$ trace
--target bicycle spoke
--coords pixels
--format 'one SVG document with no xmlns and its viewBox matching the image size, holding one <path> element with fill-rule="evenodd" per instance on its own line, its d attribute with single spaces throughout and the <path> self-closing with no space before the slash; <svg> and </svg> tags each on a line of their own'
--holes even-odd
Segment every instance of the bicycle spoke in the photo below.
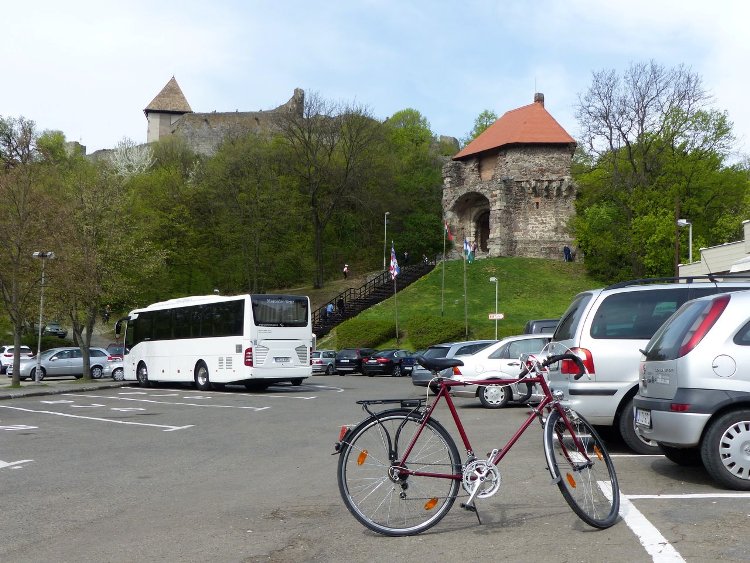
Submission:
<svg viewBox="0 0 750 563">
<path fill-rule="evenodd" d="M 551 473 L 558 478 L 558 485 L 566 501 L 581 519 L 594 527 L 603 528 L 611 526 L 616 520 L 619 507 L 619 490 L 613 464 L 602 441 L 590 425 L 582 418 L 577 415 L 572 416 L 570 423 L 575 434 L 571 434 L 570 430 L 558 412 L 554 411 L 548 419 L 545 431 L 545 445 Z"/>
<path fill-rule="evenodd" d="M 460 471 L 460 461 L 455 445 L 442 427 L 434 421 L 429 422 L 416 442 L 405 464 L 399 465 L 389 462 L 389 444 L 401 456 L 406 450 L 419 426 L 419 422 L 403 413 L 398 413 L 366 420 L 352 432 L 348 445 L 341 455 L 338 474 L 340 491 L 347 506 L 357 519 L 374 531 L 389 535 L 406 535 L 419 533 L 438 522 L 451 507 L 457 493 L 458 481 L 454 479 L 413 475 L 407 472 L 422 471 L 450 476 Z"/>
</svg>

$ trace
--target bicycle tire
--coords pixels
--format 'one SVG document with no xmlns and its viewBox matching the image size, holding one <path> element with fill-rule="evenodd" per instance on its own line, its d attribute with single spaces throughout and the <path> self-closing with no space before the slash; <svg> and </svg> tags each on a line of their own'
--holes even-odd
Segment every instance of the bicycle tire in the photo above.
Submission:
<svg viewBox="0 0 750 563">
<path fill-rule="evenodd" d="M 410 442 L 420 423 L 417 415 L 407 410 L 394 409 L 366 419 L 350 432 L 341 451 L 337 471 L 339 490 L 345 505 L 357 520 L 372 531 L 389 536 L 405 536 L 418 534 L 437 524 L 449 511 L 458 495 L 461 475 L 461 461 L 455 443 L 443 426 L 434 420 L 428 420 L 406 463 L 406 467 L 436 473 L 458 475 L 458 479 L 409 475 L 391 478 L 389 471 L 393 464 L 389 457 L 389 443 L 393 444 L 398 458 Z"/>
<path fill-rule="evenodd" d="M 576 446 L 571 434 L 559 412 L 555 410 L 550 413 L 545 424 L 544 446 L 549 470 L 567 503 L 582 520 L 593 527 L 603 529 L 610 527 L 617 521 L 620 503 L 620 492 L 616 474 L 612 460 L 597 432 L 583 417 L 571 411 L 568 417 L 576 435 L 584 448 L 587 456 L 592 463 L 584 467 L 580 462 L 585 458 Z"/>
</svg>

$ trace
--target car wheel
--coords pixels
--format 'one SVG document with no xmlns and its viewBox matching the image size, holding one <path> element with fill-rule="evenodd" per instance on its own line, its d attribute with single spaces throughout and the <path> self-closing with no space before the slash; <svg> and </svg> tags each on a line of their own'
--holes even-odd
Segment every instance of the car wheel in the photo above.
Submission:
<svg viewBox="0 0 750 563">
<path fill-rule="evenodd" d="M 124 379 L 124 369 L 122 368 L 117 368 L 113 371 L 112 375 L 112 379 L 116 381 L 123 381 Z"/>
<path fill-rule="evenodd" d="M 394 377 L 398 377 L 402 376 L 401 368 L 399 365 L 395 365 L 393 369 L 392 376 Z"/>
<path fill-rule="evenodd" d="M 510 388 L 507 386 L 495 385 L 489 385 L 485 386 L 480 386 L 477 391 L 481 404 L 486 408 L 495 409 L 505 407 L 510 398 L 511 392 Z"/>
<path fill-rule="evenodd" d="M 102 377 L 103 371 L 101 366 L 95 366 L 91 368 L 91 378 L 94 379 L 99 379 Z"/>
<path fill-rule="evenodd" d="M 750 458 L 748 454 L 748 443 L 750 443 L 750 410 L 744 409 L 726 413 L 710 424 L 701 444 L 701 456 L 705 467 L 710 476 L 718 483 L 728 488 L 736 490 L 750 490 Z"/>
<path fill-rule="evenodd" d="M 662 449 L 657 442 L 647 439 L 641 435 L 636 426 L 633 414 L 633 399 L 631 396 L 620 413 L 618 421 L 618 430 L 624 442 L 630 449 L 636 453 L 644 455 L 658 455 L 663 453 Z"/>
<path fill-rule="evenodd" d="M 150 382 L 148 376 L 148 370 L 145 364 L 141 363 L 138 367 L 137 372 L 137 378 L 138 382 L 141 387 L 150 387 Z"/>
<path fill-rule="evenodd" d="M 197 389 L 203 391 L 207 391 L 211 389 L 211 385 L 209 376 L 209 372 L 207 367 L 204 362 L 199 362 L 195 369 L 194 375 L 195 385 Z"/>
<path fill-rule="evenodd" d="M 36 374 L 37 368 L 33 368 L 30 373 L 30 378 L 33 382 L 37 380 Z M 39 375 L 39 381 L 45 380 L 44 379 L 46 375 L 46 372 L 44 368 L 40 368 Z"/>
<path fill-rule="evenodd" d="M 333 375 L 334 371 L 333 366 L 330 364 L 326 367 L 325 374 L 329 376 L 332 375 Z"/>
<path fill-rule="evenodd" d="M 689 467 L 692 466 L 699 466 L 703 464 L 699 447 L 687 448 L 677 448 L 660 444 L 660 446 L 665 457 L 671 461 L 681 466 Z"/>
<path fill-rule="evenodd" d="M 291 380 L 291 384 L 294 386 L 299 386 L 302 384 L 303 380 L 302 378 L 295 378 Z"/>
</svg>

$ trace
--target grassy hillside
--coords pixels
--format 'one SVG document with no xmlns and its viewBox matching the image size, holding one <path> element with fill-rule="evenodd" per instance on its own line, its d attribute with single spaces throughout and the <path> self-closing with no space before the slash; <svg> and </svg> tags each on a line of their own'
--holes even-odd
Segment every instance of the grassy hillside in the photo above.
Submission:
<svg viewBox="0 0 750 563">
<path fill-rule="evenodd" d="M 409 317 L 414 315 L 453 319 L 464 323 L 468 318 L 468 338 L 494 338 L 496 322 L 488 319 L 488 314 L 495 312 L 495 284 L 489 281 L 489 277 L 498 277 L 498 311 L 506 316 L 498 322 L 498 337 L 521 333 L 527 320 L 538 318 L 558 318 L 566 309 L 575 295 L 580 291 L 603 286 L 601 282 L 588 278 L 582 263 L 528 258 L 487 258 L 466 265 L 466 312 L 464 304 L 464 263 L 460 260 L 446 262 L 444 270 L 444 291 L 441 291 L 444 267 L 440 263 L 434 271 L 388 300 L 365 311 L 357 318 L 365 320 L 394 321 L 398 318 L 401 348 L 414 349 L 405 328 Z M 317 343 L 319 348 L 330 347 L 337 348 L 336 330 Z M 393 339 L 380 343 L 379 348 L 396 346 L 395 329 Z"/>
</svg>

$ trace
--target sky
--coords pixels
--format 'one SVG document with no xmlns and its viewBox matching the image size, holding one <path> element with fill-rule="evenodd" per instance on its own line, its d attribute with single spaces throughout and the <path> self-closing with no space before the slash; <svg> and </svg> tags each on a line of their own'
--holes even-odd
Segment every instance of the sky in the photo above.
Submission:
<svg viewBox="0 0 750 563">
<path fill-rule="evenodd" d="M 624 2 L 593 0 L 324 0 L 158 0 L 68 0 L 31 0 L 5 3 L 2 7 L 0 117 L 24 117 L 36 122 L 38 130 L 61 130 L 68 140 L 83 143 L 89 152 L 114 146 L 124 138 L 145 143 L 147 126 L 143 110 L 174 75 L 191 107 L 195 112 L 268 110 L 285 103 L 298 87 L 332 101 L 356 102 L 381 120 L 404 108 L 415 108 L 427 118 L 435 134 L 464 138 L 483 109 L 502 113 L 532 103 L 534 92 L 544 92 L 546 108 L 573 137 L 578 136 L 574 104 L 592 83 L 592 73 L 612 69 L 621 74 L 632 64 L 653 60 L 668 68 L 683 64 L 701 76 L 715 109 L 727 111 L 737 139 L 735 158 L 750 153 L 750 107 L 743 95 L 750 90 L 750 42 L 747 29 L 750 5 L 746 0 L 631 0 Z"/>
</svg>

